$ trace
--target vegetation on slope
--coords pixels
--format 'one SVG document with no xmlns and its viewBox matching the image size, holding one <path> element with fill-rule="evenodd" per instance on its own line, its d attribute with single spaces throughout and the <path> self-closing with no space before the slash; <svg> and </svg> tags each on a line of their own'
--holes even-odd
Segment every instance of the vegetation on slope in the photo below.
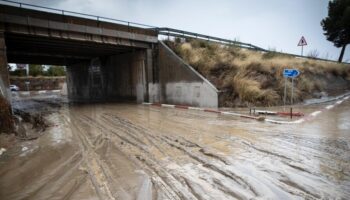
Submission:
<svg viewBox="0 0 350 200">
<path fill-rule="evenodd" d="M 314 97 L 321 91 L 338 89 L 342 90 L 349 85 L 350 79 L 350 65 L 307 59 L 297 58 L 278 53 L 265 53 L 229 46 L 222 45 L 201 40 L 190 40 L 183 42 L 177 39 L 174 41 L 165 41 L 166 44 L 177 54 L 209 80 L 220 90 L 224 91 L 221 106 L 246 106 L 250 105 L 261 106 L 269 106 L 282 104 L 284 91 L 284 79 L 282 75 L 283 69 L 288 68 L 295 68 L 300 70 L 301 74 L 294 82 L 295 87 L 294 102 L 299 102 L 305 99 Z M 287 84 L 287 91 L 290 91 L 291 83 Z M 287 92 L 287 98 L 290 99 L 290 92 Z"/>
</svg>

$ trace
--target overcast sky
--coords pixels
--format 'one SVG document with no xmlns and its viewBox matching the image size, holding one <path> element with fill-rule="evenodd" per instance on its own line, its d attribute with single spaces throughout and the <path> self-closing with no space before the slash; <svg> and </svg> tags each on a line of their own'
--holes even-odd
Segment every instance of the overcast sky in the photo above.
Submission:
<svg viewBox="0 0 350 200">
<path fill-rule="evenodd" d="M 169 27 L 179 29 L 230 39 L 237 39 L 242 42 L 250 43 L 267 49 L 274 48 L 279 51 L 297 54 L 300 54 L 301 49 L 297 45 L 300 38 L 304 36 L 308 44 L 304 49 L 304 55 L 315 49 L 319 51 L 321 57 L 326 58 L 337 59 L 341 49 L 334 47 L 332 43 L 327 41 L 320 25 L 321 20 L 328 15 L 328 0 L 191 0 L 77 0 L 19 0 L 22 2 L 97 15 L 157 26 L 162 27 Z M 350 49 L 349 45 L 344 60 L 350 63 Z"/>
</svg>

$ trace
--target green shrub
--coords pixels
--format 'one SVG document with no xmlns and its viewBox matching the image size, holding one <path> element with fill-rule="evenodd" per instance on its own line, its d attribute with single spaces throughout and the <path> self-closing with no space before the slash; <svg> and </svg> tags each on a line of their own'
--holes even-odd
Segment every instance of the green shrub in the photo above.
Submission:
<svg viewBox="0 0 350 200">
<path fill-rule="evenodd" d="M 26 70 L 24 69 L 17 69 L 13 71 L 10 71 L 10 75 L 13 76 L 25 76 L 26 74 Z"/>
<path fill-rule="evenodd" d="M 65 76 L 66 74 L 65 70 L 63 66 L 58 66 L 52 65 L 54 66 L 50 66 L 46 72 L 45 71 L 44 75 L 49 76 Z"/>
</svg>

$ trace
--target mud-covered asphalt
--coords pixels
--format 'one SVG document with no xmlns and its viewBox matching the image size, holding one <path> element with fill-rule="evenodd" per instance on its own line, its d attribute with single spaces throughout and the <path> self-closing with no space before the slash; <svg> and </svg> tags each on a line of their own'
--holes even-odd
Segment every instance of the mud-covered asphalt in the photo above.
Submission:
<svg viewBox="0 0 350 200">
<path fill-rule="evenodd" d="M 162 108 L 131 104 L 64 105 L 57 111 L 45 116 L 51 125 L 39 139 L 19 143 L 0 157 L 0 199 L 167 199 L 349 199 L 350 192 L 350 101 L 348 100 L 306 123 L 290 125 L 278 125 L 239 118 L 221 116 L 213 113 Z M 311 108 L 326 106 L 321 104 Z"/>
</svg>

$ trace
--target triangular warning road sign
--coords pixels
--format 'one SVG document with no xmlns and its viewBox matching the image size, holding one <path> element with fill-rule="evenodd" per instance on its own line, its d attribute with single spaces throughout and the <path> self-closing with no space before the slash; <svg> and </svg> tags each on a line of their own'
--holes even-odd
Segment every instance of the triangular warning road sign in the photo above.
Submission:
<svg viewBox="0 0 350 200">
<path fill-rule="evenodd" d="M 307 43 L 304 37 L 305 36 L 302 36 L 298 44 L 298 46 L 303 46 L 307 45 Z"/>
</svg>

